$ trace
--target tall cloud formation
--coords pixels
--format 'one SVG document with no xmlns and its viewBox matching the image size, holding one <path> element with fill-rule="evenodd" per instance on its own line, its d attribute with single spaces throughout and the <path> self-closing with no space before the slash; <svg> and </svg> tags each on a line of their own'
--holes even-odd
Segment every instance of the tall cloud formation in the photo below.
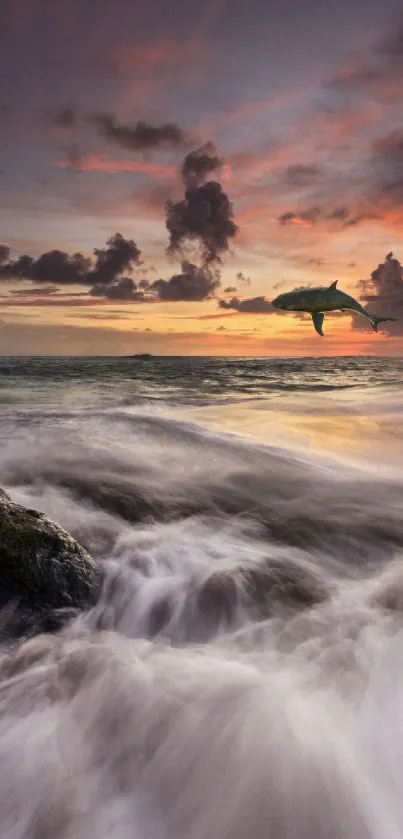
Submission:
<svg viewBox="0 0 403 839">
<path fill-rule="evenodd" d="M 397 322 L 386 323 L 383 328 L 387 332 L 392 335 L 403 335 L 403 267 L 391 251 L 371 274 L 369 279 L 362 280 L 359 284 L 360 296 L 363 304 L 371 314 L 376 314 L 381 316 L 398 318 Z M 358 318 L 353 320 L 353 326 L 358 329 L 363 328 L 362 319 Z"/>
<path fill-rule="evenodd" d="M 181 168 L 181 172 L 184 183 L 187 189 L 197 188 L 204 183 L 208 176 L 219 170 L 224 163 L 218 156 L 213 144 L 209 142 L 195 150 L 191 151 L 185 158 Z"/>
<path fill-rule="evenodd" d="M 175 148 L 186 147 L 189 141 L 182 129 L 175 123 L 166 123 L 158 126 L 154 126 L 142 121 L 137 122 L 134 126 L 130 126 L 119 124 L 113 115 L 104 114 L 94 117 L 94 121 L 103 137 L 126 149 L 133 151 L 143 151 L 158 148 Z"/>
<path fill-rule="evenodd" d="M 186 155 L 181 171 L 185 189 L 185 199 L 178 202 L 167 201 L 166 206 L 166 225 L 169 235 L 168 253 L 173 254 L 180 253 L 188 242 L 201 246 L 203 264 L 222 262 L 222 257 L 229 249 L 230 240 L 236 236 L 238 229 L 233 218 L 233 209 L 228 197 L 219 182 L 207 179 L 221 167 L 222 161 L 218 158 L 215 148 L 210 142 Z"/>
</svg>

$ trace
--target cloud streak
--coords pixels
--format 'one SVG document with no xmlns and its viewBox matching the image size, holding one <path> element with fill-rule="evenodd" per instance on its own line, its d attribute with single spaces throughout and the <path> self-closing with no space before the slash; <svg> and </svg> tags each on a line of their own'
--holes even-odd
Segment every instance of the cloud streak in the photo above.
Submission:
<svg viewBox="0 0 403 839">
<path fill-rule="evenodd" d="M 341 230 L 357 226 L 365 222 L 380 218 L 377 213 L 352 208 L 345 205 L 342 205 L 330 210 L 319 206 L 314 206 L 304 209 L 299 212 L 291 211 L 287 211 L 281 214 L 277 220 L 282 227 L 291 224 L 295 224 L 302 227 L 311 228 L 321 222 Z"/>
<path fill-rule="evenodd" d="M 98 154 L 82 154 L 75 150 L 67 150 L 66 158 L 58 162 L 59 168 L 82 173 L 93 172 L 98 172 L 108 174 L 133 173 L 144 174 L 157 180 L 166 179 L 172 179 L 176 173 L 175 166 L 160 164 L 142 160 L 115 160 L 107 159 Z"/>
<path fill-rule="evenodd" d="M 189 139 L 177 123 L 168 122 L 160 125 L 151 125 L 143 121 L 138 122 L 132 126 L 119 124 L 114 115 L 103 114 L 95 116 L 94 121 L 100 133 L 106 140 L 131 151 L 145 151 L 153 149 L 176 148 L 186 147 L 189 143 Z"/>
<path fill-rule="evenodd" d="M 248 314 L 275 314 L 276 310 L 267 298 L 263 296 L 259 296 L 252 298 L 245 298 L 243 299 L 234 297 L 229 300 L 220 299 L 218 306 L 223 309 L 235 310 L 236 312 Z"/>
</svg>

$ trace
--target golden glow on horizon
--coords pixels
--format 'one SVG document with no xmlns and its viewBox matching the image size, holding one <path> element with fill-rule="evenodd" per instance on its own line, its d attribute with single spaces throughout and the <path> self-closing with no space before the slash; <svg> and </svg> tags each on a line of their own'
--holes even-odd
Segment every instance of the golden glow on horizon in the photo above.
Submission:
<svg viewBox="0 0 403 839">
<path fill-rule="evenodd" d="M 403 341 L 398 338 L 391 338 L 381 333 L 376 335 L 369 329 L 353 330 L 350 316 L 334 317 L 329 315 L 325 320 L 325 338 L 320 338 L 314 331 L 308 314 L 303 319 L 287 315 L 255 315 L 224 311 L 220 313 L 212 303 L 203 305 L 204 314 L 194 315 L 195 306 L 191 304 L 154 304 L 135 307 L 116 302 L 113 306 L 102 306 L 99 310 L 84 308 L 65 311 L 49 306 L 45 309 L 33 306 L 23 312 L 16 307 L 7 311 L 7 321 L 0 324 L 0 353 L 12 352 L 6 347 L 11 337 L 25 328 L 27 339 L 32 332 L 43 354 L 68 354 L 63 345 L 71 343 L 73 354 L 123 354 L 139 351 L 148 351 L 156 354 L 181 355 L 273 356 L 342 355 L 395 355 L 403 352 Z"/>
</svg>

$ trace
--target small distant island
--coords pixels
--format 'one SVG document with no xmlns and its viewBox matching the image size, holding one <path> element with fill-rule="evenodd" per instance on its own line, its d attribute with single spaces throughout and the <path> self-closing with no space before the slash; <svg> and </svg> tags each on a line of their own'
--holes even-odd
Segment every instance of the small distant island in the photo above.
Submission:
<svg viewBox="0 0 403 839">
<path fill-rule="evenodd" d="M 129 358 L 148 359 L 154 358 L 153 357 L 153 355 L 149 353 L 138 353 L 136 354 L 135 354 L 127 356 Z"/>
</svg>

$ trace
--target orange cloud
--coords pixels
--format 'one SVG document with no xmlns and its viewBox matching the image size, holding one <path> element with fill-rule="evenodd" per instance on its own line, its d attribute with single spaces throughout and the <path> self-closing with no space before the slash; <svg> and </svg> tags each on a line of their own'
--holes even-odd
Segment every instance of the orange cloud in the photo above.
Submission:
<svg viewBox="0 0 403 839">
<path fill-rule="evenodd" d="M 73 307 L 86 307 L 103 306 L 111 302 L 102 298 L 79 297 L 56 295 L 55 296 L 43 297 L 36 296 L 24 298 L 5 296 L 0 297 L 0 300 L 2 308 L 36 308 Z"/>
<path fill-rule="evenodd" d="M 101 172 L 111 174 L 126 172 L 145 174 L 153 178 L 162 179 L 174 178 L 177 174 L 176 167 L 139 160 L 114 160 L 106 159 L 96 154 L 91 154 L 78 158 L 76 169 L 81 172 Z M 60 161 L 57 164 L 59 168 L 67 169 L 71 168 L 71 164 L 68 160 Z"/>
<path fill-rule="evenodd" d="M 313 222 L 309 221 L 298 216 L 295 216 L 295 217 L 291 219 L 291 223 L 307 228 L 311 228 L 314 226 Z"/>
<path fill-rule="evenodd" d="M 218 319 L 238 317 L 240 313 L 236 311 L 232 312 L 225 312 L 195 316 L 194 320 L 195 319 L 202 321 L 213 320 Z"/>
</svg>

